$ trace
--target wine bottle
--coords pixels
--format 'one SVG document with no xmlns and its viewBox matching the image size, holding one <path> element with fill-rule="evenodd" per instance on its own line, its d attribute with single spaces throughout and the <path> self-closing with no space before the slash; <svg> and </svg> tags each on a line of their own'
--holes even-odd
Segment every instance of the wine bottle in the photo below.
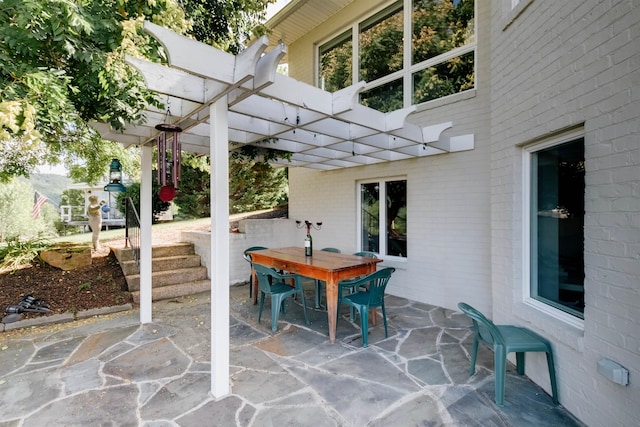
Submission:
<svg viewBox="0 0 640 427">
<path fill-rule="evenodd" d="M 312 256 L 312 238 L 310 232 L 307 232 L 304 243 L 305 252 L 305 256 Z"/>
</svg>

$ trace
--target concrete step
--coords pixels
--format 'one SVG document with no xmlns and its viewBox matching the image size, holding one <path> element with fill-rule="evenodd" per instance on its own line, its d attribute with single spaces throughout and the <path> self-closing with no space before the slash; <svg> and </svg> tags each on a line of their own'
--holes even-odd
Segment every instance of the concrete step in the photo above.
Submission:
<svg viewBox="0 0 640 427">
<path fill-rule="evenodd" d="M 194 254 L 190 255 L 181 255 L 158 258 L 152 258 L 152 271 L 157 272 L 171 270 L 177 270 L 183 268 L 197 267 L 201 265 L 201 259 L 199 255 Z M 138 268 L 134 260 L 128 261 L 120 262 L 121 267 L 125 276 L 129 276 L 139 274 Z"/>
<path fill-rule="evenodd" d="M 152 301 L 168 299 L 210 291 L 210 280 L 202 280 L 200 281 L 195 281 L 178 285 L 170 285 L 152 289 Z M 135 303 L 140 303 L 140 291 L 133 291 L 131 294 Z"/>
<path fill-rule="evenodd" d="M 152 246 L 152 301 L 173 298 L 203 292 L 210 290 L 210 281 L 207 277 L 207 269 L 201 265 L 200 256 L 195 254 L 194 245 L 190 243 L 175 243 Z M 111 248 L 122 268 L 130 292 L 135 302 L 140 303 L 140 278 L 139 271 L 135 264 L 132 248 Z"/>
<path fill-rule="evenodd" d="M 154 288 L 180 284 L 207 279 L 207 269 L 203 265 L 198 267 L 182 268 L 181 269 L 156 272 L 152 272 L 152 287 Z M 128 286 L 128 290 L 131 292 L 140 290 L 140 274 L 134 274 L 136 275 L 125 276 Z"/>
<path fill-rule="evenodd" d="M 158 245 L 154 245 L 152 248 L 152 258 L 160 258 L 185 255 L 191 255 L 195 254 L 195 251 L 193 243 L 183 242 L 178 242 L 178 243 Z M 129 261 L 133 261 L 133 252 L 131 248 L 112 248 L 111 249 L 120 263 Z"/>
</svg>

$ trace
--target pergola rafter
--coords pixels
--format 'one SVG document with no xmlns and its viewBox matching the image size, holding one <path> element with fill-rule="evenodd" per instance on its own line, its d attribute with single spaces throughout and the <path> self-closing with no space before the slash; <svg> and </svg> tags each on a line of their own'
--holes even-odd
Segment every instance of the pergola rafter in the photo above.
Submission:
<svg viewBox="0 0 640 427">
<path fill-rule="evenodd" d="M 366 88 L 366 83 L 360 82 L 333 93 L 276 73 L 277 65 L 286 52 L 286 47 L 281 44 L 267 53 L 268 40 L 266 36 L 259 39 L 238 56 L 234 56 L 161 27 L 147 22 L 144 29 L 163 43 L 168 55 L 169 67 L 132 57 L 126 59 L 144 75 L 148 88 L 158 93 L 159 98 L 170 109 L 172 121 L 183 128 L 183 150 L 208 154 L 210 147 L 208 135 L 209 106 L 223 97 L 227 97 L 229 116 L 229 150 L 233 150 L 244 144 L 258 145 L 268 139 L 268 147 L 292 152 L 292 162 L 280 161 L 283 165 L 301 166 L 323 170 L 362 165 L 474 149 L 473 135 L 450 138 L 441 134 L 453 125 L 448 122 L 422 128 L 406 120 L 416 107 L 385 113 L 358 104 L 358 94 Z M 145 145 L 153 143 L 157 134 L 154 126 L 162 121 L 167 113 L 150 108 L 144 125 L 130 125 L 122 132 L 114 132 L 105 125 L 95 124 L 103 137 L 129 145 Z"/>
</svg>

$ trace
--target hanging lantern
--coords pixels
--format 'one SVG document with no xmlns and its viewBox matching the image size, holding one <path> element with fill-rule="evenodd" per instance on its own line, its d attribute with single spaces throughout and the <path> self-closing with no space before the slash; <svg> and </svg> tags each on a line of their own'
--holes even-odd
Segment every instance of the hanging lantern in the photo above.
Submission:
<svg viewBox="0 0 640 427">
<path fill-rule="evenodd" d="M 110 166 L 109 173 L 109 183 L 104 187 L 104 191 L 111 192 L 122 192 L 126 191 L 126 187 L 122 183 L 122 165 L 118 159 L 112 159 Z"/>
<path fill-rule="evenodd" d="M 160 199 L 165 202 L 170 202 L 175 197 L 181 170 L 181 145 L 179 139 L 179 135 L 182 131 L 182 127 L 169 123 L 166 119 L 166 123 L 157 124 L 154 128 L 160 131 L 157 137 L 158 155 L 158 165 L 157 169 L 158 177 L 158 182 L 161 187 L 159 194 Z M 170 117 L 170 111 L 168 108 L 165 119 Z"/>
</svg>

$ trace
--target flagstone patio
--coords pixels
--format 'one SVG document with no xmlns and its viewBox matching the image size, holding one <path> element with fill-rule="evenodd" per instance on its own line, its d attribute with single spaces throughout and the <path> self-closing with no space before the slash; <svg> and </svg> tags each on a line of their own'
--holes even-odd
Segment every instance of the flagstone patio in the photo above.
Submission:
<svg viewBox="0 0 640 427">
<path fill-rule="evenodd" d="M 250 302 L 247 284 L 230 288 L 231 394 L 216 401 L 210 394 L 210 293 L 154 303 L 154 323 L 140 326 L 138 310 L 99 319 L 0 335 L 0 425 L 131 426 L 315 426 L 581 426 L 562 406 L 554 406 L 549 395 L 527 378 L 518 376 L 511 365 L 507 376 L 505 406 L 499 407 L 493 402 L 494 380 L 492 352 L 482 348 L 479 354 L 477 374 L 469 378 L 470 322 L 461 313 L 392 296 L 386 298 L 390 337 L 385 340 L 382 322 L 370 327 L 369 348 L 362 348 L 359 326 L 349 322 L 346 307 L 339 319 L 336 344 L 329 344 L 326 311 L 312 309 L 312 284 L 306 285 L 310 326 L 304 324 L 300 302 L 288 302 L 286 314 L 281 314 L 277 332 L 272 335 L 269 312 L 257 324 L 258 307 Z"/>
</svg>

